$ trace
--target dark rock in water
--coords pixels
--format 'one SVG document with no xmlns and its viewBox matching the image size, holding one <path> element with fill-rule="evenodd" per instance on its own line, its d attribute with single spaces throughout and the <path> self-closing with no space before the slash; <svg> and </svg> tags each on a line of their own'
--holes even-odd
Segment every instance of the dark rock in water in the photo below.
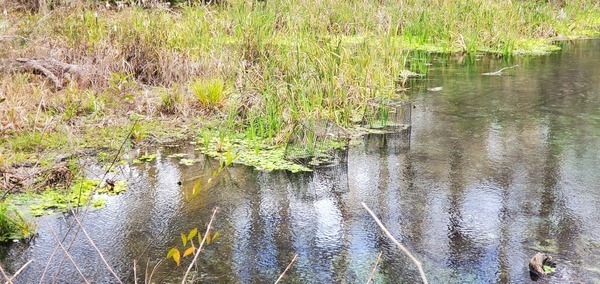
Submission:
<svg viewBox="0 0 600 284">
<path fill-rule="evenodd" d="M 548 274 L 554 271 L 556 267 L 556 263 L 552 259 L 552 257 L 547 255 L 543 253 L 537 252 L 532 258 L 529 263 L 530 276 L 533 281 L 536 281 Z"/>
</svg>

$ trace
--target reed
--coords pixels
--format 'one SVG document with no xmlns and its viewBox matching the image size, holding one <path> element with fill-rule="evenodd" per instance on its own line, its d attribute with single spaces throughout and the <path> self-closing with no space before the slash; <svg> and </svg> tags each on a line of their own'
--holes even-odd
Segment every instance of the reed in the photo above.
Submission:
<svg viewBox="0 0 600 284">
<path fill-rule="evenodd" d="M 27 10 L 28 5 L 3 5 L 7 12 L 0 20 L 0 58 L 30 57 L 35 58 L 50 56 L 57 60 L 90 67 L 90 73 L 85 82 L 70 82 L 64 90 L 54 90 L 44 77 L 30 74 L 0 73 L 0 79 L 4 136 L 0 156 L 12 156 L 7 152 L 33 150 L 22 147 L 7 147 L 3 145 L 18 145 L 23 133 L 43 130 L 64 137 L 69 133 L 76 133 L 70 141 L 76 148 L 85 145 L 88 140 L 76 135 L 100 128 L 129 125 L 132 113 L 151 121 L 180 120 L 182 115 L 196 118 L 179 123 L 201 123 L 220 126 L 226 135 L 244 134 L 251 138 L 269 139 L 274 144 L 282 143 L 295 120 L 310 118 L 332 120 L 342 126 L 349 126 L 356 122 L 367 101 L 376 98 L 399 98 L 395 92 L 398 75 L 405 69 L 421 73 L 427 69 L 408 60 L 411 51 L 516 54 L 538 54 L 554 50 L 551 40 L 564 38 L 596 36 L 600 34 L 600 5 L 592 1 L 568 1 L 564 2 L 464 0 L 459 1 L 387 0 L 376 1 L 294 0 L 247 1 L 241 0 L 219 1 L 218 5 L 205 5 L 200 2 L 181 1 L 170 9 L 145 9 L 134 5 L 118 9 L 107 9 L 96 1 L 61 1 L 51 13 L 38 10 Z M 164 123 L 147 123 L 162 127 Z M 92 129 L 86 129 L 86 125 L 97 125 Z"/>
</svg>

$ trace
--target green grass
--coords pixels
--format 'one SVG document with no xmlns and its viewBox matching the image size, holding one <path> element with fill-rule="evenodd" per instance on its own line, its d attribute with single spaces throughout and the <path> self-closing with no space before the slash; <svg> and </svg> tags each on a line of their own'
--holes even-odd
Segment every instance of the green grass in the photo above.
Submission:
<svg viewBox="0 0 600 284">
<path fill-rule="evenodd" d="M 192 82 L 190 87 L 193 94 L 204 107 L 219 107 L 224 100 L 226 95 L 225 92 L 225 83 L 223 80 L 216 78 L 208 80 L 204 79 L 197 79 Z"/>
<path fill-rule="evenodd" d="M 29 238 L 35 233 L 35 224 L 28 222 L 21 216 L 17 210 L 10 208 L 8 204 L 4 201 L 0 201 L 0 243 L 12 240 L 19 240 Z"/>
</svg>

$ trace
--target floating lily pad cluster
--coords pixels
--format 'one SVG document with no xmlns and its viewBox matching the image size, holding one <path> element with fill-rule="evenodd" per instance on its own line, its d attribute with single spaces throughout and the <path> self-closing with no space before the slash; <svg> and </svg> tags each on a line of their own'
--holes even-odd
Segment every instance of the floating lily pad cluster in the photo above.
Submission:
<svg viewBox="0 0 600 284">
<path fill-rule="evenodd" d="M 243 136 L 229 137 L 219 137 L 216 135 L 212 135 L 212 139 L 201 143 L 205 144 L 197 149 L 204 154 L 222 160 L 254 167 L 258 170 L 268 171 L 279 170 L 288 170 L 292 172 L 311 171 L 308 167 L 303 166 L 287 160 L 284 158 L 285 146 L 275 146 L 267 144 L 266 140 L 255 139 L 249 140 Z"/>
<path fill-rule="evenodd" d="M 180 159 L 179 160 L 179 164 L 187 166 L 191 166 L 198 162 L 198 159 L 188 158 L 189 155 L 185 153 L 176 153 L 168 156 L 168 158 Z"/>
<path fill-rule="evenodd" d="M 145 163 L 153 161 L 157 158 L 157 154 L 148 154 L 150 155 L 145 155 L 141 156 L 138 158 L 133 160 L 133 163 L 136 164 Z"/>
<path fill-rule="evenodd" d="M 30 206 L 32 216 L 39 216 L 56 212 L 66 212 L 69 208 L 83 206 L 89 202 L 95 207 L 100 207 L 104 206 L 104 200 L 97 196 L 91 196 L 92 191 L 97 188 L 96 193 L 101 194 L 112 195 L 121 193 L 126 190 L 127 186 L 126 181 L 121 181 L 111 182 L 112 186 L 96 179 L 89 179 L 81 178 L 73 181 L 72 185 L 68 189 L 62 190 L 47 189 L 38 196 L 35 196 L 36 204 Z"/>
</svg>

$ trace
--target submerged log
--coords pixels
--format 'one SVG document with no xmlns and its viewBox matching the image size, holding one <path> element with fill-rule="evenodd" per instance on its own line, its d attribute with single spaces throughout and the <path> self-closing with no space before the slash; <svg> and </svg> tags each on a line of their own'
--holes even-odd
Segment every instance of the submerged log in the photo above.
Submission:
<svg viewBox="0 0 600 284">
<path fill-rule="evenodd" d="M 537 252 L 531 259 L 529 263 L 530 277 L 535 281 L 543 277 L 552 271 L 556 267 L 556 263 L 552 259 L 552 257 L 547 255 L 543 253 Z"/>
</svg>

